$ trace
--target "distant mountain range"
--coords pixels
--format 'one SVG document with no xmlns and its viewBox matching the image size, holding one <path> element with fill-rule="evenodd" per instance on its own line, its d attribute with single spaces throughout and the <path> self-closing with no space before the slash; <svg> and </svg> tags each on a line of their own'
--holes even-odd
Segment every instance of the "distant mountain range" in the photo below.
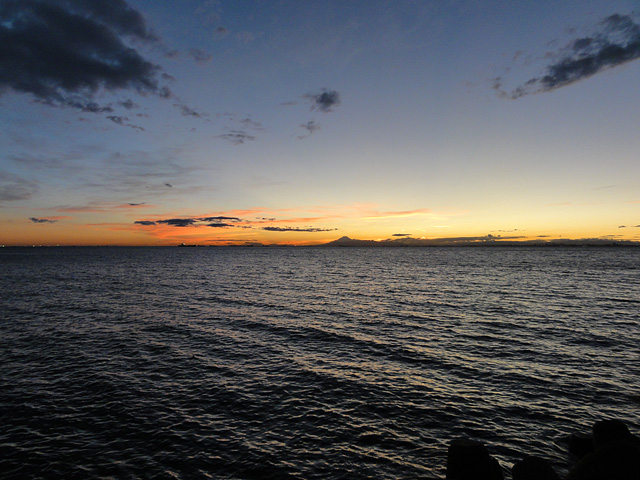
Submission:
<svg viewBox="0 0 640 480">
<path fill-rule="evenodd" d="M 631 246 L 640 247 L 640 242 L 610 239 L 559 239 L 513 240 L 503 239 L 499 236 L 488 235 L 481 237 L 462 237 L 427 239 L 417 239 L 409 237 L 379 241 L 371 240 L 358 240 L 345 236 L 322 245 L 334 247 L 415 247 L 438 246 Z"/>
</svg>

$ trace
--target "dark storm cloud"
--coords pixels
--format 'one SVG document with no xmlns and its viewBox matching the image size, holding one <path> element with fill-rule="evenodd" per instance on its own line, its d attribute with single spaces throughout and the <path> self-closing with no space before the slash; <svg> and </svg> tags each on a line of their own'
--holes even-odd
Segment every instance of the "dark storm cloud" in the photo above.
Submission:
<svg viewBox="0 0 640 480">
<path fill-rule="evenodd" d="M 410 234 L 394 234 L 391 236 L 398 237 L 408 237 L 412 235 Z"/>
<path fill-rule="evenodd" d="M 307 94 L 302 97 L 312 102 L 311 103 L 311 109 L 317 109 L 323 112 L 329 112 L 333 111 L 333 108 L 339 105 L 341 101 L 339 92 L 332 90 L 323 89 L 323 91 L 319 93 L 315 94 Z"/>
<path fill-rule="evenodd" d="M 640 27 L 630 15 L 613 14 L 602 21 L 599 25 L 599 29 L 591 35 L 573 40 L 568 46 L 549 57 L 558 59 L 546 67 L 544 76 L 532 78 L 509 93 L 504 90 L 502 86 L 503 81 L 501 77 L 495 78 L 493 87 L 500 95 L 508 98 L 515 99 L 534 93 L 546 92 L 569 85 L 590 77 L 604 70 L 611 68 L 636 60 L 640 57 Z"/>
<path fill-rule="evenodd" d="M 92 98 L 99 91 L 134 90 L 141 94 L 156 94 L 162 97 L 172 96 L 168 89 L 158 85 L 157 77 L 161 67 L 148 61 L 135 49 L 123 42 L 128 39 L 154 43 L 158 39 L 149 31 L 141 14 L 122 0 L 4 0 L 0 7 L 0 94 L 9 89 L 17 92 L 31 94 L 39 101 L 50 105 L 65 106 L 96 113 L 110 110 L 95 103 Z"/>
<path fill-rule="evenodd" d="M 296 232 L 319 232 L 334 231 L 338 228 L 325 228 L 303 227 L 280 227 L 268 226 L 261 229 L 266 231 L 281 232 L 287 232 L 291 231 Z"/>
<path fill-rule="evenodd" d="M 31 221 L 31 222 L 40 224 L 45 223 L 55 223 L 58 221 L 44 218 L 38 218 L 32 217 L 28 219 Z"/>
<path fill-rule="evenodd" d="M 154 221 L 136 221 L 133 223 L 145 226 L 149 226 L 156 225 L 158 224 Z"/>
</svg>

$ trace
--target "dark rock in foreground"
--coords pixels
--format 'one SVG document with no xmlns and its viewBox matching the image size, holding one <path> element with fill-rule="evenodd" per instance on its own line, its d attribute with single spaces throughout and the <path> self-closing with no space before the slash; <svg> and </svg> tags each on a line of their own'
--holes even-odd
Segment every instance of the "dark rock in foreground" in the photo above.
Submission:
<svg viewBox="0 0 640 480">
<path fill-rule="evenodd" d="M 528 456 L 514 465 L 512 471 L 512 476 L 513 480 L 560 480 L 559 476 L 547 461 L 541 458 L 532 456 Z"/>
<path fill-rule="evenodd" d="M 463 439 L 458 439 L 452 441 L 449 447 L 447 463 L 447 472 L 446 476 L 447 480 L 503 480 L 501 468 L 497 460 L 490 456 L 488 451 L 484 444 L 473 440 Z"/>
<path fill-rule="evenodd" d="M 573 434 L 569 439 L 569 452 L 577 461 L 564 480 L 640 480 L 640 440 L 630 432 L 627 426 L 621 420 L 604 420 L 594 423 L 592 435 Z M 456 439 L 451 442 L 448 451 L 446 480 L 504 480 L 502 470 L 497 460 L 491 456 L 485 445 L 477 441 L 465 439 Z M 560 477 L 546 460 L 538 457 L 526 456 L 512 467 L 512 480 L 560 480 Z"/>
<path fill-rule="evenodd" d="M 637 438 L 632 435 L 625 424 L 619 420 L 605 420 L 596 423 L 593 427 L 593 451 L 585 455 L 571 470 L 566 480 L 640 480 L 640 443 Z"/>
</svg>

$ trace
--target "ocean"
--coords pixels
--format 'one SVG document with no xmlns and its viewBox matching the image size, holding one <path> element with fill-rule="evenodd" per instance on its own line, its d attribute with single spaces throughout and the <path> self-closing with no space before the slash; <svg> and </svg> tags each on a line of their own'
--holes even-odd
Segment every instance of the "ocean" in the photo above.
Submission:
<svg viewBox="0 0 640 480">
<path fill-rule="evenodd" d="M 458 437 L 482 440 L 508 473 L 512 464 L 528 453 L 545 457 L 562 474 L 569 466 L 566 441 L 570 433 L 587 432 L 596 420 L 622 418 L 634 434 L 640 434 L 640 249 L 629 247 L 574 247 L 278 248 L 63 247 L 0 249 L 0 477 L 4 479 L 42 478 L 293 479 L 444 479 L 448 443 Z"/>
</svg>

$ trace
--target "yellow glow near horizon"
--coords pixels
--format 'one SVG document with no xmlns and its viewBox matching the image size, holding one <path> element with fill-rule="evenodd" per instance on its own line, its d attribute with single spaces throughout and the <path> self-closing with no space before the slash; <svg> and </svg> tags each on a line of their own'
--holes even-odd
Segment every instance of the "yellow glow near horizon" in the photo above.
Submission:
<svg viewBox="0 0 640 480">
<path fill-rule="evenodd" d="M 264 230 L 260 223 L 242 228 L 212 228 L 205 226 L 195 226 L 179 227 L 161 224 L 148 226 L 117 222 L 85 224 L 75 221 L 59 220 L 55 223 L 38 224 L 23 220 L 12 220 L 0 236 L 0 244 L 11 245 L 166 245 L 191 244 L 214 245 L 255 243 L 268 244 L 309 245 L 327 243 L 344 236 L 364 240 L 390 240 L 402 238 L 426 239 L 480 237 L 491 235 L 497 239 L 518 241 L 564 239 L 610 239 L 640 241 L 640 228 L 634 225 L 610 227 L 611 222 L 596 222 L 589 228 L 558 218 L 546 224 L 533 223 L 518 229 L 504 230 L 494 228 L 499 222 L 490 222 L 485 225 L 471 221 L 469 217 L 451 219 L 447 225 L 437 224 L 431 225 L 419 215 L 390 216 L 373 223 L 369 217 L 351 218 L 321 224 L 317 231 L 305 227 L 305 222 L 282 219 L 275 220 L 269 225 L 274 225 L 274 231 Z"/>
<path fill-rule="evenodd" d="M 147 205 L 95 205 L 83 209 L 63 208 L 50 210 L 51 215 L 29 219 L 19 216 L 20 211 L 14 211 L 0 234 L 0 245 L 164 245 L 195 244 L 203 245 L 256 244 L 310 245 L 327 243 L 344 236 L 362 240 L 378 240 L 460 238 L 478 239 L 491 238 L 516 241 L 564 239 L 611 239 L 640 241 L 640 226 L 623 224 L 623 219 L 631 217 L 640 208 L 640 204 L 627 202 L 612 215 L 610 205 L 541 205 L 527 209 L 507 205 L 503 208 L 479 206 L 475 209 L 439 211 L 426 208 L 406 209 L 385 209 L 373 203 L 358 203 L 342 205 L 319 205 L 278 209 L 257 207 L 213 212 L 204 210 L 190 216 L 177 211 L 161 213 L 159 207 Z M 186 226 L 177 226 L 181 221 Z"/>
</svg>

